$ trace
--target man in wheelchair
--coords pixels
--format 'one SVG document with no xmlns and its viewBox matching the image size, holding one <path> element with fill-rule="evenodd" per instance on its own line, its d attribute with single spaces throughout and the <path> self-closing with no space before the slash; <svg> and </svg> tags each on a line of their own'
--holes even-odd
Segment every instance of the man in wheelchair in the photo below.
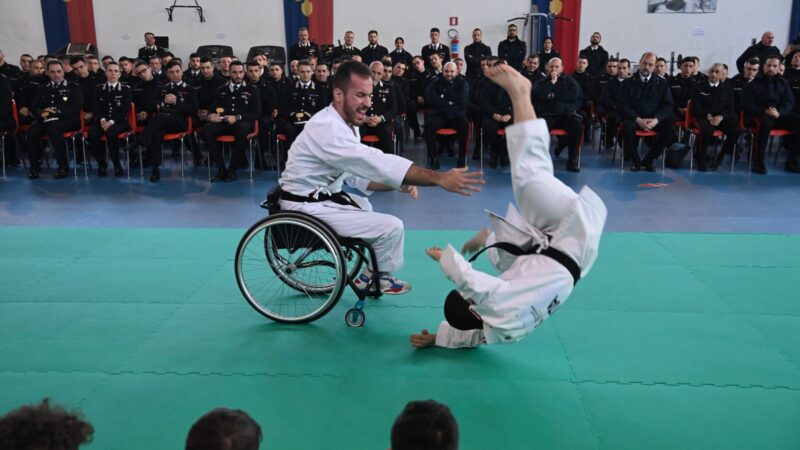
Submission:
<svg viewBox="0 0 800 450">
<path fill-rule="evenodd" d="M 511 204 L 505 217 L 490 213 L 494 234 L 485 228 L 463 246 L 462 253 L 479 252 L 468 261 L 449 244 L 444 250 L 435 246 L 425 251 L 438 262 L 443 272 L 456 286 L 444 302 L 445 321 L 441 323 L 435 335 L 425 330 L 410 336 L 411 345 L 420 348 L 436 345 L 451 348 L 515 342 L 531 332 L 567 300 L 578 280 L 587 274 L 596 259 L 600 240 L 607 213 L 604 203 L 590 188 L 584 186 L 578 194 L 554 177 L 552 160 L 549 153 L 550 141 L 545 120 L 537 120 L 530 101 L 531 83 L 517 71 L 505 64 L 498 64 L 488 70 L 488 77 L 507 91 L 512 101 L 515 124 L 507 128 L 506 136 L 508 145 L 513 189 L 519 211 Z M 470 263 L 486 249 L 500 276 L 495 276 L 475 270 Z"/>
<path fill-rule="evenodd" d="M 466 168 L 437 172 L 416 166 L 410 160 L 364 145 L 360 142 L 359 127 L 366 121 L 366 114 L 370 107 L 373 88 L 369 70 L 366 65 L 355 61 L 349 61 L 340 65 L 333 79 L 333 103 L 313 116 L 289 149 L 286 166 L 279 180 L 281 209 L 307 213 L 326 223 L 340 236 L 362 239 L 373 247 L 380 276 L 380 288 L 383 294 L 402 294 L 412 289 L 408 283 L 399 280 L 392 274 L 403 266 L 404 229 L 402 221 L 391 215 L 374 212 L 367 198 L 342 191 L 343 184 L 347 184 L 368 195 L 374 191 L 398 190 L 409 193 L 415 199 L 417 195 L 416 186 L 438 186 L 451 192 L 467 195 L 480 190 L 479 185 L 484 183 L 481 172 L 467 172 Z M 371 278 L 373 267 L 367 266 L 355 282 L 357 287 L 364 288 Z"/>
</svg>

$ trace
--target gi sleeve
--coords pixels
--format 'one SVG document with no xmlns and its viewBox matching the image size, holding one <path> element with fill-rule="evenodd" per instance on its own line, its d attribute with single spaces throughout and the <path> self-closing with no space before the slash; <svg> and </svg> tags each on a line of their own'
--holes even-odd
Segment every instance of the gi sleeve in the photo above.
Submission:
<svg viewBox="0 0 800 450">
<path fill-rule="evenodd" d="M 439 325 L 436 335 L 435 345 L 440 347 L 453 348 L 465 348 L 476 347 L 484 343 L 483 330 L 459 330 L 454 328 L 444 321 Z"/>
</svg>

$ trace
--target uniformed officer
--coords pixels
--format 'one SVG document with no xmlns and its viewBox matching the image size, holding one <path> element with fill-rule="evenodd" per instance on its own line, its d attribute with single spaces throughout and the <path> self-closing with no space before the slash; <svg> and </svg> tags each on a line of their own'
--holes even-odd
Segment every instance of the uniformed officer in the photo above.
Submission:
<svg viewBox="0 0 800 450">
<path fill-rule="evenodd" d="M 106 143 L 114 168 L 114 175 L 118 177 L 124 174 L 120 161 L 119 152 L 120 144 L 118 136 L 122 133 L 130 130 L 128 118 L 130 111 L 132 99 L 132 88 L 120 82 L 121 71 L 118 63 L 112 62 L 106 66 L 105 74 L 107 82 L 96 87 L 94 98 L 94 120 L 89 129 L 89 140 L 92 153 L 98 163 L 98 176 L 103 177 L 107 175 L 106 147 L 101 140 L 102 135 L 106 137 Z"/>
<path fill-rule="evenodd" d="M 409 100 L 406 106 L 406 110 L 410 128 L 416 140 L 421 134 L 420 126 L 416 111 L 425 107 L 425 94 L 429 80 L 430 73 L 428 72 L 421 56 L 414 56 L 412 60 L 412 69 L 408 72 L 409 86 Z"/>
<path fill-rule="evenodd" d="M 120 81 L 132 87 L 140 80 L 134 74 L 134 61 L 132 59 L 125 56 L 119 58 L 120 69 L 121 71 Z"/>
<path fill-rule="evenodd" d="M 781 56 L 781 52 L 777 47 L 773 45 L 774 39 L 774 33 L 767 31 L 762 34 L 761 40 L 757 43 L 749 47 L 737 58 L 736 65 L 739 73 L 744 72 L 744 64 L 753 57 L 758 58 L 761 63 L 765 62 L 766 57 L 773 55 Z"/>
<path fill-rule="evenodd" d="M 286 90 L 279 112 L 279 119 L 276 124 L 277 132 L 285 135 L 287 139 L 287 144 L 291 145 L 295 138 L 302 130 L 305 123 L 315 114 L 330 103 L 330 99 L 326 90 L 311 80 L 312 73 L 310 65 L 306 59 L 298 62 L 298 79 L 291 87 Z"/>
<path fill-rule="evenodd" d="M 211 182 L 224 181 L 232 181 L 236 179 L 236 170 L 245 160 L 246 136 L 254 131 L 254 122 L 259 119 L 261 112 L 261 101 L 258 88 L 251 84 L 244 82 L 245 75 L 244 66 L 240 61 L 234 61 L 230 67 L 230 81 L 218 89 L 212 103 L 211 112 L 206 118 L 207 123 L 204 127 L 201 135 L 218 170 L 217 175 L 211 178 Z M 216 141 L 217 137 L 222 135 L 233 135 L 235 139 L 229 168 L 226 169 L 221 144 Z"/>
<path fill-rule="evenodd" d="M 543 48 L 541 52 L 539 52 L 540 68 L 546 75 L 549 74 L 548 69 L 549 65 L 548 64 L 550 59 L 555 58 L 561 58 L 560 53 L 553 48 L 553 42 L 552 38 L 548 36 L 549 37 L 545 37 L 542 44 Z"/>
<path fill-rule="evenodd" d="M 187 69 L 184 73 L 183 77 L 184 81 L 191 86 L 195 87 L 199 86 L 201 77 L 202 77 L 200 69 L 201 61 L 201 56 L 197 53 L 191 53 L 189 59 L 189 64 Z"/>
<path fill-rule="evenodd" d="M 157 80 L 153 77 L 149 65 L 142 61 L 136 61 L 134 69 L 134 74 L 139 80 L 133 88 L 133 104 L 134 102 L 137 118 L 137 126 L 145 126 L 149 120 L 154 116 L 157 110 L 157 105 L 155 96 L 156 92 L 160 85 Z M 140 145 L 146 145 L 146 142 L 141 140 Z M 137 135 L 137 139 L 141 137 L 141 135 Z"/>
<path fill-rule="evenodd" d="M 524 76 L 530 81 L 533 87 L 537 82 L 546 78 L 544 72 L 540 68 L 540 59 L 539 55 L 535 54 L 531 54 L 525 59 L 524 66 L 520 72 Z"/>
<path fill-rule="evenodd" d="M 261 66 L 257 60 L 253 59 L 245 65 L 245 83 L 256 88 L 258 91 L 261 105 L 258 119 L 259 123 L 259 151 L 267 151 L 270 146 L 269 134 L 272 130 L 273 116 L 273 111 L 277 111 L 278 101 L 272 84 L 268 82 L 269 78 L 268 74 L 263 76 Z M 261 166 L 263 158 L 257 158 L 252 163 L 257 168 L 263 169 L 270 167 L 267 158 L 267 167 Z"/>
<path fill-rule="evenodd" d="M 182 80 L 183 71 L 179 62 L 171 60 L 166 71 L 170 82 L 157 88 L 154 96 L 158 111 L 156 115 L 148 123 L 144 133 L 152 170 L 150 178 L 150 182 L 158 182 L 160 178 L 160 167 L 162 160 L 162 154 L 163 136 L 168 133 L 176 133 L 187 130 L 189 118 L 194 116 L 197 110 L 197 96 L 195 90 Z"/>
<path fill-rule="evenodd" d="M 588 65 L 586 71 L 591 75 L 595 77 L 601 76 L 605 71 L 609 56 L 608 52 L 600 45 L 601 39 L 601 34 L 598 32 L 593 32 L 590 38 L 590 45 L 580 51 L 579 56 L 586 58 Z"/>
<path fill-rule="evenodd" d="M 34 119 L 32 108 L 32 104 L 35 98 L 36 91 L 38 87 L 51 81 L 45 73 L 44 67 L 42 62 L 34 59 L 30 64 L 28 76 L 20 79 L 19 78 L 14 90 L 14 97 L 16 101 L 20 124 L 27 125 L 31 123 Z"/>
<path fill-rule="evenodd" d="M 737 115 L 740 115 L 742 108 L 741 104 L 742 96 L 742 92 L 746 85 L 753 81 L 758 76 L 760 69 L 760 62 L 757 58 L 753 58 L 744 63 L 744 70 L 733 77 L 730 78 L 725 82 L 730 85 L 734 93 L 735 110 Z"/>
<path fill-rule="evenodd" d="M 598 79 L 597 84 L 598 93 L 597 100 L 595 104 L 597 114 L 603 118 L 605 128 L 603 145 L 607 148 L 612 148 L 615 143 L 615 138 L 618 132 L 619 118 L 616 103 L 621 84 L 625 78 L 618 73 L 619 63 L 615 58 L 610 58 L 606 66 L 606 73 Z"/>
<path fill-rule="evenodd" d="M 468 120 L 466 114 L 466 109 L 469 98 L 469 86 L 465 77 L 459 77 L 457 71 L 455 63 L 449 62 L 444 65 L 444 71 L 427 87 L 425 99 L 426 108 L 425 115 L 425 136 L 429 166 L 433 171 L 439 168 L 436 130 L 443 128 L 451 128 L 456 130 L 459 147 L 457 166 L 464 168 L 468 141 Z"/>
<path fill-rule="evenodd" d="M 696 79 L 693 75 L 695 66 L 694 59 L 690 57 L 685 57 L 681 62 L 679 74 L 670 78 L 668 82 L 673 101 L 675 117 L 680 121 L 684 120 L 686 112 L 687 103 L 692 97 L 694 87 L 696 83 Z"/>
<path fill-rule="evenodd" d="M 361 51 L 356 47 L 354 45 L 354 40 L 355 40 L 353 31 L 346 31 L 344 35 L 344 43 L 334 48 L 332 55 L 332 59 L 336 59 L 345 56 L 351 57 L 356 54 L 360 54 Z"/>
<path fill-rule="evenodd" d="M 35 119 L 28 131 L 28 145 L 30 164 L 29 179 L 35 179 L 39 177 L 40 168 L 39 163 L 42 151 L 41 136 L 47 135 L 56 157 L 58 169 L 53 177 L 57 179 L 64 178 L 68 175 L 69 167 L 66 145 L 63 134 L 67 132 L 79 130 L 82 99 L 82 93 L 80 88 L 77 84 L 68 82 L 64 79 L 63 65 L 60 61 L 54 60 L 47 63 L 47 72 L 50 82 L 38 88 L 31 108 Z"/>
<path fill-rule="evenodd" d="M 597 96 L 597 85 L 595 77 L 588 72 L 588 59 L 584 56 L 579 56 L 577 62 L 576 69 L 572 76 L 579 85 L 581 92 L 581 105 L 578 111 L 582 118 L 584 126 L 584 138 L 588 138 L 591 123 L 592 104 L 595 100 Z"/>
<path fill-rule="evenodd" d="M 723 82 L 727 72 L 722 63 L 716 63 L 710 68 L 707 81 L 698 83 L 693 88 L 691 100 L 691 110 L 694 123 L 700 130 L 700 137 L 697 147 L 697 154 L 698 170 L 702 171 L 711 170 L 716 170 L 726 154 L 731 153 L 738 140 L 741 131 L 739 127 L 739 117 L 735 111 L 733 88 Z M 726 136 L 721 150 L 712 160 L 708 161 L 707 148 L 712 139 L 714 130 L 721 130 Z"/>
<path fill-rule="evenodd" d="M 766 174 L 767 170 L 764 162 L 765 154 L 770 132 L 774 129 L 784 129 L 794 133 L 800 132 L 800 115 L 794 113 L 793 109 L 795 100 L 789 83 L 778 75 L 778 71 L 782 58 L 778 55 L 769 55 L 765 61 L 762 76 L 755 79 L 744 88 L 742 96 L 742 106 L 747 121 L 757 121 L 758 131 L 753 159 L 752 172 L 760 174 Z M 800 173 L 800 165 L 797 160 L 800 149 L 800 140 L 796 139 L 787 140 L 789 153 L 785 163 L 784 170 L 789 172 Z"/>
<path fill-rule="evenodd" d="M 378 43 L 378 33 L 375 29 L 368 32 L 368 38 L 369 44 L 361 49 L 362 62 L 367 65 L 369 65 L 374 61 L 381 61 L 381 59 L 389 53 L 387 48 Z"/>
<path fill-rule="evenodd" d="M 165 84 L 169 82 L 169 78 L 163 69 L 162 61 L 160 57 L 153 55 L 147 61 L 150 68 L 153 78 L 156 79 L 159 84 Z"/>
<path fill-rule="evenodd" d="M 466 65 L 466 75 L 468 79 L 473 79 L 483 75 L 481 67 L 481 60 L 492 55 L 491 48 L 482 42 L 482 30 L 479 28 L 475 28 L 472 33 L 472 38 L 473 42 L 465 47 L 464 54 Z"/>
<path fill-rule="evenodd" d="M 435 53 L 439 54 L 443 63 L 451 61 L 449 47 L 440 43 L 440 30 L 434 27 L 430 29 L 430 35 L 431 43 L 425 46 L 421 50 L 421 55 L 425 63 L 425 67 L 429 69 L 431 68 L 430 55 Z"/>
<path fill-rule="evenodd" d="M 559 136 L 559 148 L 568 147 L 569 155 L 566 167 L 568 171 L 579 172 L 578 158 L 579 146 L 583 130 L 583 120 L 577 112 L 581 104 L 581 92 L 578 84 L 573 78 L 563 74 L 563 64 L 560 58 L 551 58 L 548 64 L 548 74 L 547 78 L 537 83 L 532 89 L 532 101 L 538 116 L 546 120 L 548 129 L 552 130 L 558 128 L 566 130 L 567 136 Z"/>
<path fill-rule="evenodd" d="M 0 132 L 4 132 L 14 130 L 16 127 L 12 112 L 12 100 L 13 92 L 11 83 L 5 75 L 0 74 Z M 5 139 L 4 135 L 0 139 Z"/>
<path fill-rule="evenodd" d="M 288 56 L 288 61 L 296 60 L 298 61 L 305 60 L 310 56 L 318 56 L 319 52 L 319 49 L 316 43 L 309 41 L 309 32 L 307 27 L 300 27 L 298 30 L 298 34 L 299 42 L 292 44 L 289 49 Z"/>
<path fill-rule="evenodd" d="M 392 60 L 392 66 L 396 65 L 398 62 L 402 62 L 405 66 L 407 68 L 411 67 L 413 55 L 404 49 L 404 37 L 396 37 L 395 42 L 395 49 L 389 54 Z"/>
<path fill-rule="evenodd" d="M 367 117 L 364 123 L 360 128 L 360 132 L 361 136 L 376 136 L 379 140 L 378 146 L 385 154 L 393 153 L 392 137 L 393 127 L 393 121 L 397 114 L 397 108 L 396 95 L 394 87 L 390 82 L 386 82 L 382 79 L 384 75 L 384 66 L 382 62 L 378 61 L 374 61 L 369 65 L 373 85 L 372 100 L 371 108 L 366 112 Z"/>
<path fill-rule="evenodd" d="M 503 60 L 516 69 L 521 71 L 523 61 L 527 53 L 527 47 L 525 42 L 518 39 L 517 32 L 517 26 L 514 24 L 510 24 L 507 29 L 507 38 L 498 44 L 498 57 Z"/>
<path fill-rule="evenodd" d="M 154 56 L 163 57 L 167 50 L 163 48 L 156 45 L 156 40 L 155 35 L 151 32 L 146 32 L 144 35 L 145 43 L 146 45 L 138 50 L 138 55 L 137 59 L 144 61 L 149 61 L 150 57 Z"/>
<path fill-rule="evenodd" d="M 86 54 L 84 58 L 91 77 L 93 78 L 96 84 L 101 84 L 106 81 L 104 71 L 104 69 L 100 67 L 100 62 L 95 54 Z"/>
<path fill-rule="evenodd" d="M 496 168 L 499 162 L 504 167 L 508 165 L 508 154 L 504 139 L 497 135 L 497 131 L 505 128 L 513 123 L 512 106 L 510 98 L 504 89 L 484 75 L 482 86 L 478 98 L 482 118 L 481 123 L 485 138 L 490 147 L 490 157 L 489 164 L 490 168 Z M 490 57 L 485 60 L 484 71 L 490 70 L 493 65 L 500 61 L 498 57 Z"/>
<path fill-rule="evenodd" d="M 80 86 L 83 96 L 82 110 L 84 113 L 84 122 L 89 123 L 94 119 L 95 93 L 95 89 L 98 84 L 95 76 L 90 73 L 88 66 L 84 57 L 79 56 L 71 58 L 70 62 L 75 76 L 74 81 Z"/>
<path fill-rule="evenodd" d="M 0 50 L 0 73 L 6 76 L 10 80 L 18 76 L 21 71 L 19 67 L 15 65 L 11 64 L 6 61 L 2 50 Z"/>
</svg>

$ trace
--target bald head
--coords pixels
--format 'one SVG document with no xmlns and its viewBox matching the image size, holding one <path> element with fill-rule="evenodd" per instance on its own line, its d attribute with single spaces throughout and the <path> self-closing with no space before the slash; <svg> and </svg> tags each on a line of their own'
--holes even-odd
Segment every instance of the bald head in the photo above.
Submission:
<svg viewBox="0 0 800 450">
<path fill-rule="evenodd" d="M 458 72 L 457 67 L 455 63 L 449 60 L 443 67 L 443 76 L 445 80 L 450 81 L 454 80 L 456 77 Z"/>
<path fill-rule="evenodd" d="M 774 34 L 770 31 L 764 32 L 761 38 L 761 43 L 766 46 L 772 46 L 774 41 Z"/>
<path fill-rule="evenodd" d="M 373 84 L 377 84 L 382 78 L 384 73 L 384 67 L 382 62 L 378 61 L 373 61 L 369 66 L 371 76 Z"/>
<path fill-rule="evenodd" d="M 639 72 L 642 77 L 647 77 L 654 72 L 657 55 L 653 52 L 647 52 L 642 55 L 640 60 L 639 67 Z"/>
</svg>

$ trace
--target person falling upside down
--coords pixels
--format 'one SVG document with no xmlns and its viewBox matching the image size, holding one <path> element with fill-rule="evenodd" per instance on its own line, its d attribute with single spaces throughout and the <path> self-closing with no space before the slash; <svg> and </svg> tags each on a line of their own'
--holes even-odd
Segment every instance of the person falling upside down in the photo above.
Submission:
<svg viewBox="0 0 800 450">
<path fill-rule="evenodd" d="M 453 348 L 516 342 L 532 331 L 554 312 L 570 296 L 577 281 L 588 273 L 597 257 L 599 244 L 607 213 L 604 203 L 590 188 L 584 186 L 578 194 L 554 177 L 552 161 L 549 152 L 550 137 L 545 121 L 536 118 L 530 99 L 531 83 L 516 70 L 505 64 L 497 64 L 489 70 L 488 77 L 506 90 L 512 100 L 515 123 L 506 130 L 514 194 L 519 210 L 510 204 L 505 218 L 489 212 L 493 230 L 483 229 L 463 246 L 462 253 L 477 253 L 469 262 L 450 245 L 444 249 L 433 247 L 426 250 L 427 254 L 438 262 L 445 275 L 457 287 L 445 298 L 444 319 L 435 335 L 424 329 L 410 336 L 411 345 L 418 348 L 437 346 Z M 470 263 L 485 250 L 500 275 L 494 276 L 474 269 Z"/>
</svg>

